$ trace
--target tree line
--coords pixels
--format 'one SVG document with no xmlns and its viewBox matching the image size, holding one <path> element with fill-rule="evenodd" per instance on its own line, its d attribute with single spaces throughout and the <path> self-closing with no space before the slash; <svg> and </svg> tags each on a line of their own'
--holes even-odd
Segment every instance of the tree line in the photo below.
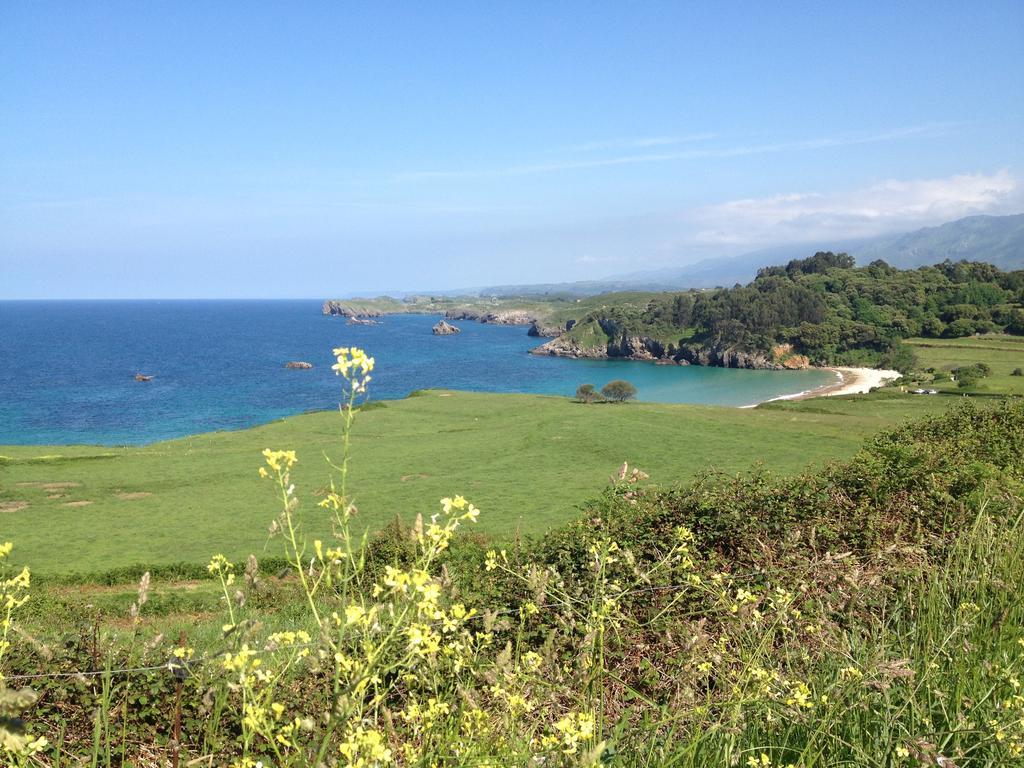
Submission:
<svg viewBox="0 0 1024 768">
<path fill-rule="evenodd" d="M 899 270 L 880 260 L 859 268 L 846 253 L 819 252 L 808 258 L 761 269 L 752 283 L 707 291 L 692 291 L 654 296 L 645 308 L 617 307 L 590 314 L 579 326 L 599 327 L 612 340 L 621 336 L 648 337 L 678 348 L 722 347 L 767 354 L 782 345 L 820 365 L 873 365 L 906 369 L 913 365 L 913 353 L 901 340 L 918 336 L 952 338 L 996 331 L 1024 335 L 1024 271 L 1006 272 L 983 262 L 946 262 L 911 270 Z"/>
</svg>

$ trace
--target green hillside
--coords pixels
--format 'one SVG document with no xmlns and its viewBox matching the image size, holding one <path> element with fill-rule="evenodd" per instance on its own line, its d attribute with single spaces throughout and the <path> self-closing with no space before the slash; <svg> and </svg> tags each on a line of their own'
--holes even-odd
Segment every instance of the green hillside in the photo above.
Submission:
<svg viewBox="0 0 1024 768">
<path fill-rule="evenodd" d="M 645 470 L 658 482 L 673 483 L 710 468 L 743 472 L 759 461 L 775 471 L 794 472 L 810 464 L 850 455 L 866 435 L 911 417 L 944 409 L 946 398 L 873 397 L 785 403 L 751 410 L 648 403 L 585 406 L 561 398 L 432 391 L 400 401 L 380 403 L 358 415 L 353 437 L 352 481 L 362 524 L 377 529 L 399 515 L 410 521 L 418 512 L 430 512 L 439 498 L 462 492 L 487 512 L 479 530 L 497 538 L 540 533 L 572 517 L 580 503 L 598 493 L 610 475 L 624 460 Z M 219 549 L 234 557 L 263 552 L 274 505 L 256 474 L 262 448 L 296 449 L 300 458 L 295 474 L 311 531 L 325 533 L 326 526 L 314 503 L 330 477 L 325 458 L 339 456 L 340 416 L 325 412 L 297 416 L 244 431 L 212 433 L 135 448 L 45 447 L 0 447 L 0 494 L 5 536 L 18 541 L 18 555 L 40 572 L 104 571 L 129 564 L 200 563 Z"/>
<path fill-rule="evenodd" d="M 636 300 L 627 305 L 606 307 L 582 314 L 570 331 L 544 348 L 553 354 L 666 358 L 698 364 L 761 367 L 777 364 L 862 365 L 912 370 L 916 366 L 912 351 L 903 341 L 911 337 L 956 338 L 991 332 L 1024 333 L 1024 271 L 1003 272 L 988 263 L 950 262 L 914 270 L 899 270 L 882 262 L 855 268 L 852 256 L 824 252 L 780 266 L 763 268 L 749 285 L 711 291 L 651 295 L 642 310 Z"/>
</svg>

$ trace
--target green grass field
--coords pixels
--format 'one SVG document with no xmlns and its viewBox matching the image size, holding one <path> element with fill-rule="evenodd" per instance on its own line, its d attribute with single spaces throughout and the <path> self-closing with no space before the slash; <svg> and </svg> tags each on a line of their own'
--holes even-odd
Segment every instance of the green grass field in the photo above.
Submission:
<svg viewBox="0 0 1024 768">
<path fill-rule="evenodd" d="M 890 395 L 775 403 L 753 410 L 664 404 L 582 405 L 562 398 L 433 391 L 403 400 L 384 402 L 359 414 L 354 425 L 352 483 L 361 520 L 376 529 L 398 516 L 410 521 L 419 511 L 429 517 L 440 497 L 462 493 L 483 510 L 479 531 L 499 539 L 538 534 L 572 517 L 582 502 L 595 496 L 623 461 L 646 470 L 657 484 L 680 482 L 709 467 L 737 473 L 762 462 L 773 471 L 793 472 L 813 463 L 851 455 L 866 436 L 894 423 L 943 409 L 960 398 L 918 398 Z M 18 560 L 31 564 L 35 573 L 93 573 L 133 564 L 202 563 L 219 550 L 232 557 L 279 555 L 280 542 L 267 540 L 266 530 L 277 511 L 270 487 L 256 475 L 262 448 L 297 449 L 300 461 L 294 476 L 311 535 L 327 534 L 325 516 L 314 504 L 331 477 L 325 457 L 339 458 L 341 416 L 325 412 L 297 416 L 243 431 L 212 433 L 135 448 L 59 447 L 0 447 L 0 511 L 4 539 L 16 541 Z"/>
<path fill-rule="evenodd" d="M 993 373 L 967 391 L 982 394 L 1007 394 L 1024 395 L 1024 376 L 1011 376 L 1012 371 L 1017 368 L 1024 368 L 1024 337 L 999 334 L 982 336 L 951 339 L 930 339 L 920 338 L 908 340 L 916 355 L 919 369 L 933 368 L 937 371 L 948 372 L 957 366 L 975 363 L 985 363 L 991 367 Z M 959 391 L 956 383 L 947 380 L 935 383 L 934 388 L 949 391 Z"/>
</svg>

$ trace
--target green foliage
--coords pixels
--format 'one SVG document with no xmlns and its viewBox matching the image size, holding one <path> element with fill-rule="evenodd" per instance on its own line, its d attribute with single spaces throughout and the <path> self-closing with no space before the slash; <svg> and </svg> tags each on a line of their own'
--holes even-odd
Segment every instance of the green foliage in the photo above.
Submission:
<svg viewBox="0 0 1024 768">
<path fill-rule="evenodd" d="M 809 258 L 762 269 L 752 283 L 727 289 L 658 295 L 652 293 L 643 307 L 636 301 L 582 312 L 567 338 L 584 347 L 607 351 L 611 356 L 632 354 L 630 339 L 643 339 L 649 351 L 659 356 L 708 364 L 725 364 L 727 350 L 768 356 L 778 344 L 791 344 L 797 353 L 807 355 L 813 364 L 891 366 L 907 372 L 914 367 L 913 353 L 902 341 L 917 336 L 959 338 L 997 331 L 1024 333 L 1022 272 L 1004 273 L 989 264 L 962 262 L 902 271 L 879 262 L 857 269 L 848 255 L 820 252 Z"/>
<path fill-rule="evenodd" d="M 967 388 L 975 386 L 981 379 L 986 377 L 991 373 L 991 369 L 986 363 L 976 363 L 971 365 L 957 367 L 953 372 L 957 381 L 958 387 L 963 388 Z"/>
<path fill-rule="evenodd" d="M 1012 376 L 1017 377 L 1024 376 L 1024 369 L 1018 367 L 1013 370 L 1011 374 Z"/>
<path fill-rule="evenodd" d="M 971 320 L 964 318 L 954 319 L 945 329 L 942 335 L 947 338 L 959 338 L 974 335 L 977 324 Z"/>
<path fill-rule="evenodd" d="M 737 570 L 762 567 L 765 562 L 786 562 L 823 556 L 828 552 L 852 552 L 863 556 L 899 541 L 939 552 L 973 520 L 977 510 L 966 500 L 977 500 L 999 487 L 1011 496 L 1020 493 L 1024 479 L 1024 402 L 1009 401 L 995 408 L 980 408 L 968 403 L 939 416 L 921 420 L 874 437 L 848 463 L 836 463 L 818 471 L 782 477 L 760 469 L 749 475 L 702 474 L 692 483 L 670 490 L 617 485 L 608 490 L 587 516 L 543 538 L 544 557 L 581 574 L 586 568 L 586 557 L 570 565 L 564 552 L 584 552 L 594 530 L 627 542 L 636 556 L 653 559 L 676 526 L 685 525 L 693 531 L 699 547 L 716 565 Z M 1007 511 L 1002 501 L 992 508 Z"/>
<path fill-rule="evenodd" d="M 601 390 L 601 394 L 605 399 L 615 402 L 624 402 L 635 397 L 637 393 L 636 387 L 628 381 L 622 380 L 614 380 L 607 383 Z"/>
</svg>

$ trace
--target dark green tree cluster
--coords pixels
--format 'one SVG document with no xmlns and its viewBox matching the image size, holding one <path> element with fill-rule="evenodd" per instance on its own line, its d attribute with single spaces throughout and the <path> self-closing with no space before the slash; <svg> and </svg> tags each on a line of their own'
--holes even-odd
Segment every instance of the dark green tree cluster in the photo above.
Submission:
<svg viewBox="0 0 1024 768">
<path fill-rule="evenodd" d="M 636 387 L 628 381 L 622 380 L 609 381 L 598 393 L 593 384 L 583 384 L 578 387 L 575 394 L 575 400 L 584 403 L 592 403 L 601 401 L 616 402 L 624 402 L 635 397 L 637 393 Z"/>
<path fill-rule="evenodd" d="M 793 352 L 806 355 L 813 364 L 867 365 L 907 369 L 913 365 L 913 354 L 901 340 L 917 336 L 953 338 L 980 333 L 1001 332 L 1024 335 L 1024 271 L 1004 272 L 989 264 L 977 262 L 948 262 L 912 270 L 899 270 L 879 260 L 858 268 L 850 255 L 820 252 L 811 257 L 760 270 L 755 280 L 746 286 L 654 295 L 645 308 L 616 307 L 581 318 L 580 325 L 608 337 L 610 355 L 615 353 L 617 339 L 632 335 L 654 340 L 666 349 L 666 356 L 688 357 L 687 353 L 702 349 L 727 349 L 766 354 L 781 344 L 790 345 Z"/>
</svg>

